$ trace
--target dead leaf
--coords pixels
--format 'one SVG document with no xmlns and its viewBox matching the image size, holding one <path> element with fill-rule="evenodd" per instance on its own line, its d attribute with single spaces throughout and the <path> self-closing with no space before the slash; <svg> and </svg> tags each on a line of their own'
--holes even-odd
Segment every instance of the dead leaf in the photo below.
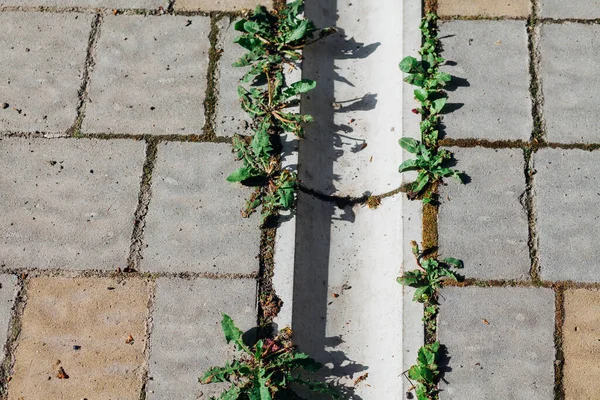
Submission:
<svg viewBox="0 0 600 400">
<path fill-rule="evenodd" d="M 65 371 L 63 367 L 61 367 L 58 369 L 57 378 L 62 379 L 69 379 L 69 377 L 67 373 Z"/>
<path fill-rule="evenodd" d="M 369 374 L 367 373 L 364 374 L 360 376 L 356 379 L 354 381 L 354 386 L 355 386 L 359 383 L 367 379 Z"/>
<path fill-rule="evenodd" d="M 486 319 L 482 319 L 482 320 L 485 325 L 489 325 L 490 324 Z"/>
<path fill-rule="evenodd" d="M 128 344 L 133 344 L 134 340 L 133 336 L 130 334 L 126 340 L 125 343 Z"/>
</svg>

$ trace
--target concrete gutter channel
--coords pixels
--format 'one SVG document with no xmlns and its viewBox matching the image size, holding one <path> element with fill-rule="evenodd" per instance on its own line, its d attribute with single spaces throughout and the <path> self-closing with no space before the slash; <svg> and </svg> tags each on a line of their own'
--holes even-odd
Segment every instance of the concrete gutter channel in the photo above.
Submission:
<svg viewBox="0 0 600 400">
<path fill-rule="evenodd" d="M 409 201 L 401 192 L 384 198 L 380 206 L 374 210 L 353 200 L 366 195 L 381 195 L 397 189 L 415 176 L 402 176 L 396 171 L 405 156 L 396 142 L 404 135 L 419 138 L 418 117 L 409 111 L 414 107 L 412 89 L 405 83 L 397 65 L 405 55 L 415 54 L 420 46 L 421 35 L 418 29 L 422 8 L 420 1 L 381 0 L 374 5 L 350 0 L 306 0 L 305 14 L 319 27 L 334 26 L 340 28 L 338 33 L 306 48 L 301 77 L 318 81 L 317 88 L 304 98 L 301 104 L 302 112 L 313 115 L 316 121 L 306 126 L 306 138 L 299 142 L 299 153 L 289 152 L 289 148 L 295 149 L 296 142 L 285 141 L 284 165 L 297 169 L 303 185 L 295 214 L 284 218 L 277 230 L 273 286 L 284 304 L 275 324 L 293 327 L 295 341 L 301 349 L 326 365 L 322 376 L 334 381 L 349 399 L 403 399 L 409 386 L 401 374 L 414 362 L 416 351 L 423 343 L 422 306 L 413 303 L 411 289 L 404 289 L 394 281 L 404 268 L 413 269 L 414 263 L 409 244 L 411 240 L 422 240 L 422 207 L 420 202 Z M 358 377 L 367 378 L 355 384 Z"/>
</svg>

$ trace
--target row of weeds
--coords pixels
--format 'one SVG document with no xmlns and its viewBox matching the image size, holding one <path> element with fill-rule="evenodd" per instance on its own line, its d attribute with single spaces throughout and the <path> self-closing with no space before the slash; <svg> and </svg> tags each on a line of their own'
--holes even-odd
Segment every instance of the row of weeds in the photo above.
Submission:
<svg viewBox="0 0 600 400">
<path fill-rule="evenodd" d="M 408 194 L 411 199 L 421 198 L 425 204 L 432 202 L 435 191 L 430 189 L 449 176 L 462 182 L 461 172 L 446 166 L 446 162 L 452 158 L 452 153 L 439 147 L 441 117 L 447 102 L 447 95 L 444 88 L 452 79 L 449 74 L 443 72 L 438 68 L 446 62 L 439 54 L 439 44 L 437 24 L 438 16 L 434 13 L 427 13 L 420 23 L 423 43 L 419 52 L 420 60 L 410 56 L 403 59 L 399 66 L 402 72 L 408 74 L 404 81 L 415 86 L 414 97 L 421 105 L 412 111 L 421 115 L 420 130 L 421 140 L 406 137 L 399 140 L 401 147 L 416 158 L 404 161 L 399 168 L 399 172 L 417 171 L 417 177 Z M 458 280 L 462 278 L 454 271 L 463 267 L 462 261 L 452 258 L 437 259 L 435 249 L 421 249 L 414 240 L 411 245 L 418 269 L 406 272 L 397 279 L 398 283 L 416 288 L 413 300 L 423 304 L 424 308 L 423 320 L 425 333 L 425 343 L 418 351 L 416 363 L 405 374 L 411 384 L 409 392 L 414 391 L 418 400 L 439 400 L 438 382 L 440 373 L 439 368 L 440 344 L 437 340 L 437 317 L 439 310 L 438 291 L 446 280 Z"/>
<path fill-rule="evenodd" d="M 280 211 L 292 208 L 295 203 L 298 183 L 296 173 L 281 167 L 280 156 L 281 152 L 280 137 L 285 133 L 292 133 L 301 139 L 304 135 L 302 124 L 313 121 L 311 116 L 294 112 L 293 108 L 299 105 L 299 96 L 315 88 L 317 82 L 306 79 L 291 83 L 286 82 L 285 69 L 293 70 L 302 58 L 301 49 L 311 43 L 334 32 L 333 28 L 317 29 L 313 23 L 301 17 L 303 0 L 296 0 L 270 13 L 263 5 L 257 7 L 235 23 L 235 29 L 242 34 L 233 41 L 248 50 L 233 66 L 249 68 L 240 81 L 246 85 L 237 87 L 242 107 L 252 118 L 253 135 L 247 136 L 236 135 L 233 140 L 234 151 L 243 165 L 228 176 L 226 180 L 254 187 L 253 192 L 242 211 L 243 217 L 248 217 L 260 208 L 262 225 L 269 217 L 276 217 Z M 198 380 L 203 384 L 226 382 L 230 385 L 215 399 L 226 400 L 302 399 L 293 389 L 302 386 L 310 392 L 326 395 L 334 399 L 341 399 L 339 392 L 325 382 L 311 379 L 306 376 L 319 370 L 323 366 L 306 354 L 299 351 L 292 341 L 290 328 L 286 328 L 275 334 L 272 330 L 259 329 L 259 334 L 244 334 L 228 315 L 223 314 L 221 325 L 227 343 L 233 343 L 239 354 L 235 358 L 221 367 L 211 367 Z"/>
</svg>

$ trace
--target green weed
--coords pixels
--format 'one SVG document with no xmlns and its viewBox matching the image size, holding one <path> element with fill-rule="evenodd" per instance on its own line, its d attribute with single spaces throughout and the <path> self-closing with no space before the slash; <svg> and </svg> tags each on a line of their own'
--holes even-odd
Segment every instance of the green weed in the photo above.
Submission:
<svg viewBox="0 0 600 400">
<path fill-rule="evenodd" d="M 418 400 L 423 400 L 438 399 L 438 391 L 436 385 L 437 377 L 439 373 L 437 361 L 438 362 L 440 343 L 436 341 L 436 342 L 425 345 L 418 350 L 417 363 L 408 370 L 408 377 L 412 382 Z"/>
</svg>

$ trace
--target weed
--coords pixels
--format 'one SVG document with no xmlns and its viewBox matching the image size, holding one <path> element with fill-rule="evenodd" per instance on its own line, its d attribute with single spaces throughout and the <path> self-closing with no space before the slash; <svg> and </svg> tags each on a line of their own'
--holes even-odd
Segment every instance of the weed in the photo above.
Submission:
<svg viewBox="0 0 600 400">
<path fill-rule="evenodd" d="M 436 341 L 436 342 L 425 345 L 418 350 L 417 363 L 408 369 L 408 378 L 410 379 L 416 394 L 418 400 L 438 399 L 438 391 L 436 385 L 437 377 L 439 373 L 437 362 L 439 353 L 440 343 Z M 414 383 L 411 381 L 417 381 Z"/>
<path fill-rule="evenodd" d="M 304 386 L 314 392 L 328 395 L 335 400 L 341 398 L 336 390 L 326 383 L 307 379 L 300 377 L 300 371 L 313 372 L 318 370 L 323 366 L 307 355 L 298 351 L 291 341 L 291 330 L 284 331 L 272 339 L 260 339 L 252 346 L 247 345 L 242 338 L 242 332 L 228 315 L 223 314 L 223 318 L 221 324 L 227 343 L 233 342 L 238 350 L 242 353 L 240 357 L 231 362 L 227 362 L 224 367 L 212 367 L 199 379 L 200 383 L 205 384 L 216 382 L 228 382 L 232 385 L 217 398 L 221 400 L 256 400 L 289 399 L 298 398 L 291 388 L 291 384 Z"/>
</svg>

